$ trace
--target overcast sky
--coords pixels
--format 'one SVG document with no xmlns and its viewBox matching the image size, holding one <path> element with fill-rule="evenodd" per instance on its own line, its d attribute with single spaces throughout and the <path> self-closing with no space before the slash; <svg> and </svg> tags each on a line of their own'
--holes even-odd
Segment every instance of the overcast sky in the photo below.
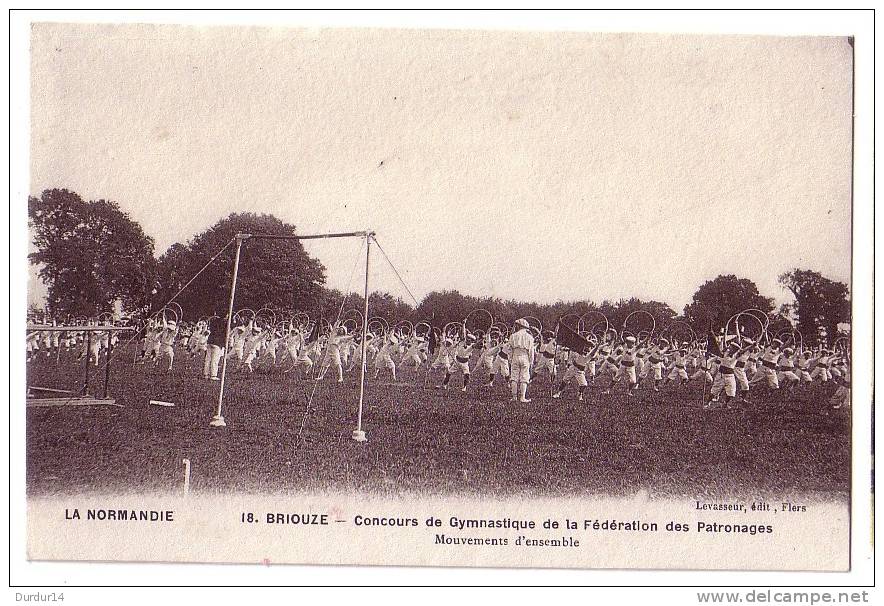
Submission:
<svg viewBox="0 0 884 606">
<path fill-rule="evenodd" d="M 665 301 L 679 311 L 701 283 L 725 272 L 753 279 L 765 295 L 788 300 L 776 283 L 777 275 L 798 265 L 850 283 L 851 86 L 852 50 L 846 39 L 452 32 L 419 31 L 35 25 L 32 40 L 32 195 L 53 186 L 71 189 L 88 199 L 115 199 L 155 240 L 158 255 L 175 242 L 184 241 L 234 211 L 269 212 L 309 233 L 372 229 L 418 299 L 434 288 L 536 301 L 638 297 Z M 306 245 L 328 268 L 328 285 L 345 289 L 360 243 L 326 242 Z M 389 267 L 374 263 L 373 284 L 407 298 Z"/>
</svg>

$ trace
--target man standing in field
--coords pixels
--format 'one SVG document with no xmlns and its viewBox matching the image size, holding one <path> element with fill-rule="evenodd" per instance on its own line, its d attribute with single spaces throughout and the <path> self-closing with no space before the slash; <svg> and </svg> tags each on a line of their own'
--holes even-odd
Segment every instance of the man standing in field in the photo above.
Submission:
<svg viewBox="0 0 884 606">
<path fill-rule="evenodd" d="M 346 327 L 335 324 L 330 330 L 326 344 L 325 354 L 319 375 L 316 380 L 321 382 L 329 368 L 333 368 L 337 376 L 337 383 L 343 383 L 343 362 L 341 350 L 344 347 L 353 339 L 353 335 L 349 335 Z"/>
<path fill-rule="evenodd" d="M 551 331 L 547 331 L 542 335 L 546 340 L 539 346 L 539 352 L 541 355 L 538 359 L 533 371 L 535 376 L 539 376 L 540 372 L 545 371 L 548 375 L 550 384 L 554 383 L 557 375 L 556 360 L 556 356 L 558 352 L 558 346 L 554 335 Z"/>
<path fill-rule="evenodd" d="M 219 380 L 218 376 L 219 364 L 224 353 L 226 332 L 226 313 L 224 317 L 220 317 L 217 315 L 212 316 L 208 321 L 207 326 L 208 334 L 206 344 L 205 362 L 202 376 L 206 379 Z"/>
<path fill-rule="evenodd" d="M 520 317 L 515 323 L 516 329 L 510 337 L 509 341 L 512 351 L 510 363 L 511 367 L 510 381 L 513 402 L 517 400 L 523 403 L 531 402 L 526 396 L 527 386 L 530 380 L 530 371 L 534 364 L 535 348 L 534 336 L 530 333 L 528 321 Z"/>
<path fill-rule="evenodd" d="M 467 333 L 455 344 L 454 353 L 454 360 L 448 367 L 442 383 L 439 387 L 442 389 L 448 389 L 449 384 L 452 374 L 458 370 L 462 371 L 463 379 L 463 383 L 461 391 L 465 392 L 468 386 L 470 377 L 470 368 L 469 363 L 475 344 L 475 338 L 471 333 Z"/>
<path fill-rule="evenodd" d="M 762 366 L 750 381 L 750 385 L 766 379 L 770 389 L 774 390 L 778 390 L 780 386 L 778 376 L 778 362 L 782 354 L 780 349 L 784 343 L 779 339 L 774 339 L 761 356 Z"/>
<path fill-rule="evenodd" d="M 496 342 L 492 340 L 492 346 L 485 351 L 484 355 L 492 358 L 491 368 L 487 384 L 484 386 L 489 388 L 493 387 L 494 380 L 496 376 L 500 375 L 504 381 L 509 381 L 510 373 L 510 357 L 512 351 L 508 341 Z"/>
</svg>

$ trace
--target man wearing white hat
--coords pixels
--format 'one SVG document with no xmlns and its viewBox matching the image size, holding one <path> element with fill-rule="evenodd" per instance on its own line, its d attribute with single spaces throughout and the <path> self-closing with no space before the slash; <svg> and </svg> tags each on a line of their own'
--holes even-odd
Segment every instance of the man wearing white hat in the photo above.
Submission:
<svg viewBox="0 0 884 606">
<path fill-rule="evenodd" d="M 674 348 L 671 354 L 671 368 L 667 376 L 667 382 L 679 380 L 679 386 L 685 385 L 689 380 L 686 369 L 687 357 L 687 345 L 683 343 L 681 348 Z"/>
<path fill-rule="evenodd" d="M 454 349 L 456 345 L 454 341 L 449 336 L 445 336 L 439 343 L 437 355 L 430 367 L 432 369 L 443 368 L 447 373 L 450 372 L 453 360 Z"/>
<path fill-rule="evenodd" d="M 717 402 L 722 392 L 724 392 L 724 403 L 729 407 L 732 400 L 736 397 L 737 389 L 737 379 L 736 372 L 740 355 L 752 345 L 746 345 L 745 350 L 737 340 L 728 343 L 723 353 L 717 357 L 719 361 L 718 373 L 715 378 L 707 402 L 703 404 L 705 410 L 711 408 L 713 402 Z"/>
<path fill-rule="evenodd" d="M 427 338 L 417 335 L 408 344 L 407 348 L 400 361 L 400 364 L 411 366 L 416 370 L 423 364 L 428 346 Z"/>
<path fill-rule="evenodd" d="M 29 334 L 28 333 L 26 342 L 27 346 L 27 361 L 31 361 L 32 357 L 39 351 L 40 332 L 33 332 Z"/>
<path fill-rule="evenodd" d="M 823 383 L 828 381 L 833 377 L 829 371 L 830 357 L 830 353 L 827 349 L 822 349 L 810 371 L 810 376 L 812 380 L 816 380 L 818 377 Z"/>
<path fill-rule="evenodd" d="M 205 353 L 207 346 L 207 342 L 209 333 L 207 321 L 201 319 L 193 329 L 190 334 L 186 336 L 185 348 L 192 358 L 196 357 L 197 355 Z"/>
<path fill-rule="evenodd" d="M 748 401 L 750 388 L 749 379 L 747 372 L 750 363 L 751 351 L 756 347 L 753 339 L 745 338 L 740 351 L 737 357 L 734 373 L 735 381 L 739 389 L 741 396 L 744 400 Z"/>
<path fill-rule="evenodd" d="M 802 383 L 811 383 L 812 381 L 809 370 L 814 362 L 814 356 L 810 350 L 803 350 L 797 356 L 795 373 L 799 378 Z"/>
<path fill-rule="evenodd" d="M 247 338 L 252 332 L 253 321 L 246 325 L 242 325 L 232 326 L 229 337 L 228 350 L 225 355 L 228 359 L 232 358 L 236 358 L 242 363 L 245 358 L 245 349 Z"/>
<path fill-rule="evenodd" d="M 526 396 L 527 387 L 530 380 L 530 371 L 534 364 L 535 348 L 535 340 L 529 330 L 530 326 L 525 318 L 520 318 L 515 322 L 516 329 L 510 337 L 509 344 L 512 349 L 510 364 L 510 379 L 512 399 L 525 403 L 531 402 Z"/>
<path fill-rule="evenodd" d="M 607 342 L 607 334 L 599 352 L 601 354 L 600 367 L 597 374 L 601 376 L 606 373 L 610 374 L 611 378 L 611 384 L 609 386 L 608 393 L 613 383 L 619 380 L 620 371 L 619 362 L 619 357 L 622 351 L 615 350 L 613 341 Z"/>
<path fill-rule="evenodd" d="M 439 388 L 444 389 L 448 389 L 451 377 L 459 369 L 463 376 L 463 382 L 461 391 L 466 392 L 470 378 L 470 361 L 476 341 L 474 335 L 468 333 L 456 342 L 453 354 L 453 361 L 446 370 L 446 374 Z"/>
<path fill-rule="evenodd" d="M 765 379 L 765 375 L 762 360 L 764 350 L 761 345 L 757 343 L 750 351 L 750 356 L 746 368 L 746 372 L 750 386 L 753 386 L 761 381 Z"/>
<path fill-rule="evenodd" d="M 571 351 L 569 356 L 570 360 L 570 365 L 565 372 L 557 390 L 552 397 L 556 399 L 560 398 L 569 382 L 574 381 L 578 387 L 578 401 L 583 401 L 585 392 L 588 386 L 586 375 L 586 371 L 589 364 L 598 351 L 600 345 L 597 345 L 592 351 Z"/>
<path fill-rule="evenodd" d="M 768 387 L 773 390 L 778 390 L 780 386 L 777 372 L 778 368 L 777 364 L 781 355 L 782 340 L 774 339 L 768 347 L 764 351 L 761 357 L 762 364 L 755 376 L 751 379 L 750 383 L 753 384 L 762 380 L 767 380 Z"/>
<path fill-rule="evenodd" d="M 777 379 L 780 384 L 787 384 L 790 390 L 793 389 L 796 384 L 800 383 L 800 376 L 795 373 L 795 366 L 793 358 L 794 350 L 790 347 L 785 347 L 777 363 Z"/>
<path fill-rule="evenodd" d="M 846 358 L 840 354 L 834 354 L 830 361 L 829 368 L 829 375 L 834 378 L 839 378 L 846 377 L 848 373 L 848 368 L 846 362 Z"/>
<path fill-rule="evenodd" d="M 174 346 L 178 331 L 177 321 L 173 320 L 168 320 L 163 319 L 163 328 L 159 336 L 159 344 L 157 357 L 155 359 L 155 365 L 158 365 L 160 358 L 164 355 L 169 356 L 169 361 L 168 370 L 171 371 L 174 358 Z"/>
<path fill-rule="evenodd" d="M 653 372 L 653 378 L 654 382 L 653 389 L 655 392 L 659 392 L 659 385 L 663 379 L 663 366 L 668 349 L 669 344 L 665 339 L 661 339 L 660 342 L 649 346 L 647 351 L 648 359 L 648 363 L 641 376 L 643 378 Z"/>
<path fill-rule="evenodd" d="M 548 375 L 550 383 L 553 383 L 556 377 L 556 356 L 558 348 L 556 343 L 555 336 L 551 333 L 545 335 L 548 339 L 540 345 L 539 350 L 540 356 L 538 357 L 537 362 L 533 369 L 535 377 L 541 372 L 545 370 Z"/>
<path fill-rule="evenodd" d="M 341 352 L 341 348 L 346 346 L 347 343 L 353 340 L 353 336 L 349 335 L 346 327 L 335 324 L 330 331 L 326 344 L 325 354 L 318 378 L 316 380 L 322 380 L 330 367 L 333 368 L 336 374 L 338 383 L 343 383 L 343 360 Z"/>
<path fill-rule="evenodd" d="M 715 357 L 711 357 L 711 352 L 702 350 L 695 348 L 691 353 L 693 362 L 697 370 L 689 376 L 689 381 L 694 381 L 698 379 L 702 379 L 708 384 L 712 384 L 715 380 L 715 376 L 717 372 L 716 365 L 720 361 Z"/>
<path fill-rule="evenodd" d="M 241 366 L 245 366 L 251 372 L 255 371 L 252 364 L 258 357 L 264 347 L 266 339 L 266 335 L 264 329 L 260 326 L 251 323 L 251 333 L 247 335 L 244 344 Z"/>
<path fill-rule="evenodd" d="M 147 320 L 147 324 L 144 329 L 145 333 L 142 341 L 141 352 L 137 360 L 138 363 L 146 362 L 149 358 L 155 360 L 158 354 L 160 343 L 160 338 L 163 328 L 155 319 L 152 318 Z M 66 336 L 68 339 L 68 348 L 75 346 L 78 344 L 77 333 L 73 332 L 69 332 Z"/>
<path fill-rule="evenodd" d="M 392 330 L 388 336 L 382 339 L 383 343 L 376 353 L 374 360 L 375 371 L 374 378 L 378 378 L 381 370 L 385 368 L 391 373 L 393 382 L 396 382 L 396 368 L 395 363 L 392 357 L 391 351 L 394 346 L 398 344 L 398 339 Z"/>
<path fill-rule="evenodd" d="M 308 342 L 310 333 L 299 329 L 297 333 L 297 337 L 296 358 L 292 366 L 284 372 L 290 372 L 304 366 L 302 373 L 302 377 L 306 377 L 312 374 L 314 363 L 313 357 L 317 357 L 320 350 L 320 339 L 318 338 L 312 342 Z"/>
<path fill-rule="evenodd" d="M 637 357 L 637 342 L 635 337 L 631 335 L 626 335 L 622 354 L 619 361 L 619 374 L 627 378 L 627 396 L 632 397 L 637 388 L 636 355 Z"/>
<path fill-rule="evenodd" d="M 496 376 L 501 376 L 504 381 L 508 381 L 511 373 L 510 364 L 510 359 L 512 351 L 508 341 L 504 341 L 492 345 L 492 347 L 486 350 L 486 355 L 493 357 L 492 365 L 487 384 L 485 386 L 489 388 L 493 386 L 494 380 Z"/>
<path fill-rule="evenodd" d="M 477 374 L 482 368 L 489 374 L 489 379 L 493 380 L 492 373 L 496 351 L 492 351 L 496 344 L 493 341 L 490 334 L 485 334 L 483 338 L 482 348 L 480 349 L 477 361 L 472 370 L 472 374 Z"/>
</svg>

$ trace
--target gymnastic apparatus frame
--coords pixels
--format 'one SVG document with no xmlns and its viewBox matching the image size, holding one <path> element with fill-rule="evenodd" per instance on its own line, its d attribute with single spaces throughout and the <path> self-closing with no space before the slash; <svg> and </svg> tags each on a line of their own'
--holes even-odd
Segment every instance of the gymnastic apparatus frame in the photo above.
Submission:
<svg viewBox="0 0 884 606">
<path fill-rule="evenodd" d="M 371 242 L 375 235 L 374 231 L 349 232 L 305 235 L 282 235 L 237 233 L 235 237 L 237 243 L 226 324 L 225 343 L 225 352 L 222 359 L 222 363 L 219 394 L 215 414 L 210 423 L 210 427 L 225 427 L 226 423 L 222 413 L 226 374 L 227 360 L 227 348 L 229 342 L 242 245 L 246 240 L 253 239 L 278 240 L 304 240 L 359 237 L 365 238 L 366 246 L 363 317 L 368 319 L 370 250 Z M 364 334 L 361 343 L 361 362 L 357 419 L 356 428 L 351 435 L 356 442 L 363 442 L 367 441 L 365 432 L 362 428 L 362 424 L 364 397 L 367 341 Z"/>
</svg>

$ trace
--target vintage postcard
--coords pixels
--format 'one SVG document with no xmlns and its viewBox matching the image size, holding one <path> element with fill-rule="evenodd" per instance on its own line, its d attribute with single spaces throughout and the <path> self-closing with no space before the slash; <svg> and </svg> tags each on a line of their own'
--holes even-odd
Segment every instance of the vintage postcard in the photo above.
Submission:
<svg viewBox="0 0 884 606">
<path fill-rule="evenodd" d="M 27 557 L 32 560 L 394 565 L 448 567 L 836 571 L 850 570 L 852 475 L 852 428 L 870 426 L 870 402 L 852 399 L 852 247 L 855 40 L 849 35 L 734 35 L 56 23 L 34 22 L 30 34 L 30 186 L 27 220 L 29 280 L 26 343 L 26 414 Z"/>
</svg>

